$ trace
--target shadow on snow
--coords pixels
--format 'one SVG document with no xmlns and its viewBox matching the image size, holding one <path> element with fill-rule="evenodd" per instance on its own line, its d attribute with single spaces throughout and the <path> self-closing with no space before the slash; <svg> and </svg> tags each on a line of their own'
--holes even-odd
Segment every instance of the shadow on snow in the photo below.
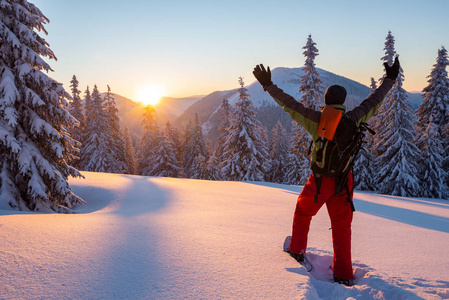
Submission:
<svg viewBox="0 0 449 300">
<path fill-rule="evenodd" d="M 449 218 L 434 215 L 413 210 L 385 205 L 366 201 L 358 199 L 354 199 L 354 203 L 357 211 L 373 215 L 395 221 L 423 228 L 449 233 Z"/>
</svg>

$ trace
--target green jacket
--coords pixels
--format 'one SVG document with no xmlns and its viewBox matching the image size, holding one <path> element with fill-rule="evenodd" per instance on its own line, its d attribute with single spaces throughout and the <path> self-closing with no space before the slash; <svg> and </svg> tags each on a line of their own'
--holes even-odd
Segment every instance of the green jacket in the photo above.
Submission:
<svg viewBox="0 0 449 300">
<path fill-rule="evenodd" d="M 292 119 L 294 120 L 306 129 L 311 136 L 314 142 L 314 145 L 311 160 L 314 163 L 316 159 L 316 151 L 321 147 L 318 137 L 318 125 L 322 111 L 317 111 L 306 107 L 297 101 L 291 96 L 285 93 L 275 85 L 267 86 L 267 91 L 282 108 L 291 115 Z M 359 126 L 362 122 L 367 122 L 375 113 L 382 103 L 386 95 L 392 87 L 394 83 L 393 79 L 385 78 L 382 84 L 366 99 L 358 106 L 345 114 Z M 332 107 L 338 109 L 343 113 L 347 112 L 345 105 L 329 105 Z"/>
</svg>

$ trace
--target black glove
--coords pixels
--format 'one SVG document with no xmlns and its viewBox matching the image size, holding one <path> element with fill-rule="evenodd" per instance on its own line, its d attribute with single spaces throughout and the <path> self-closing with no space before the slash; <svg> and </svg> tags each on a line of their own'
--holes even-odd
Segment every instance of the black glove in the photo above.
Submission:
<svg viewBox="0 0 449 300">
<path fill-rule="evenodd" d="M 273 83 L 271 80 L 271 72 L 269 66 L 266 71 L 265 68 L 262 64 L 255 66 L 253 73 L 256 78 L 263 87 L 265 91 L 267 87 L 273 84 Z"/>
<path fill-rule="evenodd" d="M 399 60 L 397 55 L 393 64 L 391 67 L 385 61 L 384 65 L 386 72 L 386 77 L 391 79 L 394 80 L 398 77 L 400 66 Z"/>
</svg>

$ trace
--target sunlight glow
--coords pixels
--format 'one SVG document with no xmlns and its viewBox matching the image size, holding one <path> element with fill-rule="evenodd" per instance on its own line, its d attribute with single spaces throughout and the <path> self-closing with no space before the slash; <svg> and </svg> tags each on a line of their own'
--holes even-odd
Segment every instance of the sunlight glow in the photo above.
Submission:
<svg viewBox="0 0 449 300">
<path fill-rule="evenodd" d="M 165 92 L 163 88 L 158 86 L 145 86 L 138 90 L 136 94 L 136 99 L 134 100 L 140 102 L 146 105 L 156 105 L 163 96 L 164 96 Z"/>
</svg>

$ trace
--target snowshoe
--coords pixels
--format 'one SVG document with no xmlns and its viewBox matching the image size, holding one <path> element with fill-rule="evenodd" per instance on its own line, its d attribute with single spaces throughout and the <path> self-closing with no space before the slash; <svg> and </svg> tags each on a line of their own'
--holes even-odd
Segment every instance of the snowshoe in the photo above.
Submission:
<svg viewBox="0 0 449 300">
<path fill-rule="evenodd" d="M 305 253 L 304 254 L 300 254 L 294 253 L 289 250 L 289 246 L 291 238 L 291 236 L 289 236 L 285 239 L 284 244 L 284 248 L 283 246 L 284 251 L 290 254 L 290 256 L 291 256 L 303 266 L 306 268 L 307 272 L 308 272 L 312 271 L 313 267 L 313 266 L 309 260 L 308 259 Z"/>
</svg>

